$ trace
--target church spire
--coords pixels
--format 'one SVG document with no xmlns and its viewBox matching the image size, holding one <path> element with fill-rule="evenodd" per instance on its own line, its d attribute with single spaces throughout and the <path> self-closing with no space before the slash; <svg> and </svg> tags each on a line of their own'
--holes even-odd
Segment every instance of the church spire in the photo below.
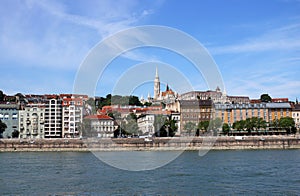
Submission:
<svg viewBox="0 0 300 196">
<path fill-rule="evenodd" d="M 156 65 L 156 71 L 154 83 L 154 100 L 157 100 L 159 98 L 160 94 L 160 82 L 158 73 L 158 69 Z"/>
<path fill-rule="evenodd" d="M 158 78 L 159 80 L 158 69 L 156 65 L 156 73 L 155 78 Z"/>
</svg>

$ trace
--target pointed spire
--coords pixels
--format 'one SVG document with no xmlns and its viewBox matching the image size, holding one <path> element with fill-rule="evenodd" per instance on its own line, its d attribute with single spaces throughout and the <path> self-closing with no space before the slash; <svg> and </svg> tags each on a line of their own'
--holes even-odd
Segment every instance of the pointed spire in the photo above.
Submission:
<svg viewBox="0 0 300 196">
<path fill-rule="evenodd" d="M 156 67 L 156 73 L 155 78 L 159 78 L 157 65 Z"/>
<path fill-rule="evenodd" d="M 296 96 L 296 104 L 298 104 L 298 100 Z"/>
<path fill-rule="evenodd" d="M 169 91 L 169 87 L 167 83 L 166 90 L 167 91 Z"/>
</svg>

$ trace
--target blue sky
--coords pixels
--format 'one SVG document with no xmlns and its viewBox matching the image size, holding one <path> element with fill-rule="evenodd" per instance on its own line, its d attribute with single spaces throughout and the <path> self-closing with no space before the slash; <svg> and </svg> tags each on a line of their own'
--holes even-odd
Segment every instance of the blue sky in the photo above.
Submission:
<svg viewBox="0 0 300 196">
<path fill-rule="evenodd" d="M 287 97 L 292 100 L 300 96 L 299 90 L 300 84 L 300 0 L 272 0 L 268 1 L 248 0 L 225 0 L 157 1 L 83 1 L 79 1 L 0 0 L 0 62 L 1 68 L 0 87 L 6 94 L 13 94 L 18 92 L 39 94 L 50 93 L 71 93 L 76 74 L 85 57 L 94 46 L 107 37 L 124 29 L 141 25 L 163 25 L 178 29 L 189 34 L 198 40 L 209 52 L 220 69 L 226 89 L 228 95 L 243 95 L 257 98 L 263 93 L 268 93 L 273 97 Z M 124 72 L 135 65 L 150 61 L 161 62 L 174 66 L 177 70 L 187 77 L 195 90 L 207 90 L 207 86 L 202 78 L 197 75 L 187 60 L 169 51 L 150 47 L 132 51 L 114 60 L 101 76 L 95 94 L 103 96 L 111 92 L 116 82 Z M 133 94 L 147 96 L 148 92 L 153 95 L 153 83 L 138 84 L 137 88 L 133 90 Z M 172 88 L 172 79 L 165 79 L 161 69 L 160 74 L 162 83 L 168 83 Z M 146 73 L 154 76 L 156 63 L 153 63 L 153 73 Z M 174 90 L 182 93 L 182 88 Z"/>
</svg>

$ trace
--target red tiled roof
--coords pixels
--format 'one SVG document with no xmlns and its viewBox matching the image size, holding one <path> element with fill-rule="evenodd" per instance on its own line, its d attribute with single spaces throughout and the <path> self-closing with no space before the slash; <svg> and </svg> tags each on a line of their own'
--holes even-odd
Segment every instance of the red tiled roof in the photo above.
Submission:
<svg viewBox="0 0 300 196">
<path fill-rule="evenodd" d="M 114 119 L 106 115 L 101 114 L 99 115 L 90 115 L 85 117 L 85 119 L 95 119 L 102 120 L 100 119 L 107 120 L 112 120 Z"/>
</svg>

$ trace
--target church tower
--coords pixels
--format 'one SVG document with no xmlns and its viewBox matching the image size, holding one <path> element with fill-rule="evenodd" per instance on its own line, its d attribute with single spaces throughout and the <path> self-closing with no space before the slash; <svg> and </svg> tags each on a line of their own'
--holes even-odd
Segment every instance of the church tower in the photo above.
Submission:
<svg viewBox="0 0 300 196">
<path fill-rule="evenodd" d="M 157 100 L 160 96 L 160 82 L 158 74 L 158 70 L 156 66 L 156 73 L 154 83 L 154 100 Z"/>
</svg>

